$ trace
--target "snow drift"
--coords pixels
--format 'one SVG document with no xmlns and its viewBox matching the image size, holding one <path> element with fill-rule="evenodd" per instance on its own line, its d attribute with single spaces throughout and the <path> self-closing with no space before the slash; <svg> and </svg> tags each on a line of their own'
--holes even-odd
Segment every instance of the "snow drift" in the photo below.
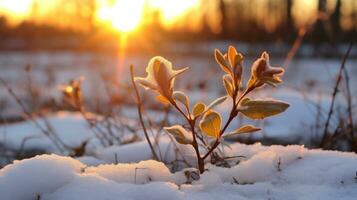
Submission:
<svg viewBox="0 0 357 200">
<path fill-rule="evenodd" d="M 184 171 L 188 169 L 172 173 L 163 163 L 151 160 L 128 164 L 104 164 L 96 166 L 87 166 L 79 161 L 72 158 L 55 155 L 43 155 L 28 159 L 14 162 L 0 170 L 0 200 L 15 200 L 36 199 L 47 200 L 68 199 L 75 200 L 84 199 L 88 200 L 95 199 L 143 199 L 147 200 L 154 199 L 283 199 L 356 199 L 357 195 L 357 155 L 353 153 L 345 153 L 332 151 L 308 150 L 301 146 L 294 145 L 285 147 L 281 146 L 266 147 L 259 144 L 252 145 L 234 144 L 228 153 L 232 155 L 240 155 L 245 157 L 236 160 L 238 164 L 230 168 L 225 168 L 208 165 L 206 172 L 201 175 L 200 179 L 190 184 L 186 184 L 187 178 Z"/>
</svg>

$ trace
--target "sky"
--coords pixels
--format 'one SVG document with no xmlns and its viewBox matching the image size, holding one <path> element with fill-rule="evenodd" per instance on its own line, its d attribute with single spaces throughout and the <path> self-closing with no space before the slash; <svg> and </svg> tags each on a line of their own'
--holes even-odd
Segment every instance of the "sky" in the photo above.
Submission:
<svg viewBox="0 0 357 200">
<path fill-rule="evenodd" d="M 73 22 L 71 18 L 65 19 L 65 14 L 70 12 L 75 13 L 74 6 L 87 7 L 81 13 L 84 17 L 88 12 L 88 2 L 95 1 L 96 5 L 95 19 L 97 23 L 105 24 L 122 31 L 131 31 L 137 28 L 143 21 L 147 20 L 145 13 L 147 10 L 160 12 L 160 19 L 163 24 L 169 27 L 173 25 L 184 24 L 194 27 L 198 27 L 201 23 L 202 18 L 206 18 L 215 26 L 219 21 L 220 16 L 215 13 L 219 7 L 218 0 L 0 0 L 0 16 L 4 15 L 8 18 L 10 23 L 15 24 L 25 19 L 29 19 L 34 16 L 33 11 L 36 4 L 36 20 L 43 22 L 48 22 L 61 25 Z M 261 23 L 268 29 L 274 30 L 276 26 L 284 21 L 284 16 L 286 0 L 271 0 L 267 1 L 257 0 L 225 0 L 225 2 L 235 2 L 235 9 Z M 303 26 L 314 21 L 317 15 L 318 0 L 293 0 L 292 12 L 296 26 Z M 357 20 L 355 19 L 357 15 L 357 0 L 342 0 L 341 12 L 342 14 L 340 21 L 343 28 L 357 28 Z M 333 10 L 337 0 L 327 0 L 327 6 L 329 11 Z M 50 16 L 57 16 L 62 13 L 62 18 L 54 18 Z M 189 21 L 184 16 L 189 13 L 190 14 Z M 234 10 L 233 14 L 238 11 Z M 202 14 L 206 11 L 206 15 Z M 37 1 L 37 4 L 32 3 Z M 78 22 L 73 23 L 80 24 Z"/>
<path fill-rule="evenodd" d="M 25 14 L 26 15 L 28 11 L 31 6 L 32 0 L 0 0 L 0 13 L 4 13 L 6 15 L 11 15 L 16 18 L 23 18 Z"/>
<path fill-rule="evenodd" d="M 167 24 L 169 24 L 190 9 L 195 7 L 199 4 L 199 0 L 128 0 L 95 0 L 97 5 L 96 18 L 105 23 L 109 21 L 115 28 L 121 28 L 124 30 L 134 29 L 139 23 L 142 17 L 144 6 L 154 10 L 160 10 L 163 20 Z M 9 17 L 10 23 L 15 23 L 20 21 L 29 17 L 33 4 L 34 0 L 0 0 L 0 14 Z M 49 1 L 43 0 L 37 0 L 39 7 L 41 7 L 40 12 L 45 8 L 50 9 L 55 4 L 62 1 L 60 0 L 53 0 Z M 81 3 L 85 1 L 78 1 Z M 66 5 L 65 3 L 60 5 Z"/>
</svg>

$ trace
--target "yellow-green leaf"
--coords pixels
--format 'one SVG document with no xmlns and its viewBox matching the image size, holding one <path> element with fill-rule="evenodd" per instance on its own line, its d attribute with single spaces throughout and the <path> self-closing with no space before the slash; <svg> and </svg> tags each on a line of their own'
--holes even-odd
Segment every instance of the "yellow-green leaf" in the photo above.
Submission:
<svg viewBox="0 0 357 200">
<path fill-rule="evenodd" d="M 183 92 L 179 91 L 175 91 L 173 94 L 172 98 L 173 96 L 173 100 L 174 99 L 185 105 L 185 106 L 189 107 L 189 99 Z"/>
<path fill-rule="evenodd" d="M 198 117 L 200 115 L 205 111 L 206 107 L 207 106 L 203 103 L 199 102 L 198 103 L 194 105 L 193 109 L 193 113 L 194 117 Z"/>
<path fill-rule="evenodd" d="M 251 99 L 247 97 L 243 99 L 240 104 L 241 106 L 245 106 L 247 102 L 248 103 L 250 100 L 251 102 Z"/>
<path fill-rule="evenodd" d="M 215 100 L 210 104 L 207 106 L 206 111 L 207 111 L 224 102 L 227 98 L 227 96 L 224 96 L 220 97 Z"/>
<path fill-rule="evenodd" d="M 226 61 L 224 57 L 221 52 L 217 49 L 215 49 L 215 58 L 218 64 L 219 64 L 223 71 L 224 71 L 229 74 L 231 73 L 231 70 Z"/>
<path fill-rule="evenodd" d="M 236 60 L 237 51 L 236 50 L 233 46 L 229 46 L 228 51 L 228 57 L 231 67 L 234 68 L 237 63 Z"/>
<path fill-rule="evenodd" d="M 281 101 L 274 100 L 268 99 L 270 100 L 251 100 L 247 98 L 241 102 L 240 107 L 240 112 L 249 118 L 254 119 L 264 119 L 264 118 L 279 114 L 285 111 L 289 106 L 290 105 L 286 103 Z"/>
<path fill-rule="evenodd" d="M 252 125 L 245 125 L 237 129 L 229 134 L 228 134 L 223 137 L 228 137 L 233 136 L 239 134 L 245 133 L 249 133 L 259 131 L 262 129 L 257 127 L 256 127 Z"/>
<path fill-rule="evenodd" d="M 170 104 L 170 101 L 165 97 L 161 95 L 158 95 L 156 98 L 158 101 L 164 104 Z"/>
<path fill-rule="evenodd" d="M 173 125 L 175 126 L 168 127 L 164 127 L 164 130 L 172 135 L 178 143 L 183 144 L 191 144 L 192 142 L 192 135 L 185 130 L 182 126 L 178 125 Z"/>
<path fill-rule="evenodd" d="M 211 111 L 206 112 L 200 122 L 200 127 L 202 131 L 203 132 L 207 135 L 215 138 L 219 138 L 220 134 L 221 124 L 221 117 L 219 113 L 209 110 Z"/>
<path fill-rule="evenodd" d="M 226 75 L 224 76 L 223 77 L 223 83 L 227 93 L 229 96 L 233 97 L 233 86 L 228 76 L 230 75 Z"/>
</svg>

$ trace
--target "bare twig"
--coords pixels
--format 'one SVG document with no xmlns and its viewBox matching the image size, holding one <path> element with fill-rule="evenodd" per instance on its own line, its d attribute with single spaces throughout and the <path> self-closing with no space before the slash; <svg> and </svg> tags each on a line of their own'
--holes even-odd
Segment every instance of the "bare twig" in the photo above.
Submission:
<svg viewBox="0 0 357 200">
<path fill-rule="evenodd" d="M 333 93 L 332 92 L 332 97 L 330 106 L 326 122 L 325 122 L 323 134 L 320 145 L 320 147 L 323 147 L 326 140 L 328 136 L 328 129 L 331 117 L 333 113 L 333 110 L 337 94 L 339 85 L 341 81 L 342 77 L 343 69 L 344 71 L 346 61 L 348 57 L 353 46 L 353 44 L 352 42 L 349 46 L 347 51 L 342 60 L 342 62 L 338 74 L 336 82 Z"/>
<path fill-rule="evenodd" d="M 357 143 L 357 139 L 355 142 L 354 131 L 353 119 L 352 108 L 352 97 L 350 88 L 349 77 L 348 73 L 346 68 L 344 68 L 345 81 L 347 93 L 347 101 L 348 119 L 348 123 L 349 133 L 352 139 L 351 143 L 354 148 L 354 151 L 357 151 L 356 147 Z"/>
<path fill-rule="evenodd" d="M 284 62 L 284 68 L 287 69 L 290 64 L 290 63 L 296 54 L 302 43 L 303 39 L 307 32 L 307 28 L 301 28 L 298 33 L 298 37 L 295 40 L 292 47 L 289 51 Z"/>
<path fill-rule="evenodd" d="M 145 124 L 143 120 L 142 113 L 142 107 L 141 98 L 135 82 L 134 77 L 134 67 L 132 64 L 130 67 L 131 78 L 132 84 L 134 88 L 136 96 L 136 101 L 137 109 L 139 117 L 140 122 L 142 127 L 147 141 L 152 152 L 153 156 L 155 160 L 158 160 L 158 157 L 154 149 L 149 137 Z"/>
<path fill-rule="evenodd" d="M 33 118 L 32 114 L 28 111 L 26 107 L 15 93 L 10 86 L 8 86 L 5 80 L 3 80 L 0 76 L 0 83 L 6 88 L 10 95 L 14 98 L 17 103 L 21 108 L 27 119 L 31 120 L 34 124 L 34 125 L 40 129 L 40 131 L 50 139 L 61 153 L 64 153 L 64 150 L 62 146 L 58 144 L 56 140 L 50 136 L 53 135 L 50 130 L 43 128 L 39 122 Z"/>
</svg>

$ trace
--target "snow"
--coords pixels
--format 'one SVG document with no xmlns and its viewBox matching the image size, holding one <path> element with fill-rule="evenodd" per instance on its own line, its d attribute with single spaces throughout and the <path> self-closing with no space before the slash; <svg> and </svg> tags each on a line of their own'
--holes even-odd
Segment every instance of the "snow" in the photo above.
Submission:
<svg viewBox="0 0 357 200">
<path fill-rule="evenodd" d="M 92 167 L 86 168 L 85 173 L 90 174 L 96 174 L 108 179 L 115 181 L 119 183 L 125 182 L 130 183 L 135 183 L 140 184 L 147 183 L 151 181 L 169 181 L 171 178 L 171 174 L 168 168 L 162 163 L 151 160 L 143 161 L 136 164 L 117 164 L 101 165 L 97 167 Z"/>
<path fill-rule="evenodd" d="M 146 140 L 142 141 L 124 145 L 107 147 L 107 148 L 98 149 L 95 153 L 95 157 L 103 160 L 108 163 L 114 163 L 118 162 L 123 163 L 138 162 L 142 160 L 147 160 L 153 157 L 151 150 Z M 185 145 L 174 143 L 166 136 L 162 136 L 159 143 L 154 148 L 160 158 L 166 163 L 170 163 L 178 159 L 183 159 L 184 156 L 188 163 L 195 164 L 195 157 L 194 149 L 189 145 Z M 177 147 L 178 152 L 174 151 Z"/>
<path fill-rule="evenodd" d="M 36 196 L 46 192 L 53 192 L 58 188 L 70 182 L 84 167 L 84 165 L 78 161 L 68 157 L 63 157 L 55 155 L 41 155 L 30 159 L 19 161 L 15 161 L 14 164 L 5 166 L 0 172 L 0 199 L 20 199 L 35 199 Z"/>
<path fill-rule="evenodd" d="M 1 131 L 2 135 L 0 141 L 8 146 L 12 148 L 19 149 L 23 141 L 25 140 L 24 149 L 31 149 L 36 148 L 46 150 L 49 152 L 58 152 L 58 150 L 53 144 L 49 138 L 45 135 L 42 132 L 33 122 L 29 120 L 24 122 L 6 125 L 7 126 L 2 126 L 5 131 Z M 67 112 L 63 111 L 55 114 L 46 116 L 46 119 L 51 126 L 54 131 L 68 146 L 75 147 L 80 145 L 84 141 L 93 137 L 93 135 L 83 117 L 80 113 Z M 42 118 L 36 118 L 40 123 L 42 127 L 45 127 Z"/>
<path fill-rule="evenodd" d="M 297 143 L 309 145 L 312 139 L 315 139 L 320 136 L 311 129 L 318 123 L 316 117 L 319 108 L 315 105 L 319 104 L 322 114 L 328 111 L 330 103 L 330 95 L 324 95 L 320 96 L 306 95 L 290 89 L 280 89 L 275 91 L 259 91 L 253 95 L 257 98 L 264 98 L 273 96 L 273 98 L 282 100 L 289 103 L 290 107 L 283 114 L 266 119 L 262 121 L 254 121 L 243 118 L 236 120 L 228 127 L 228 131 L 234 130 L 238 125 L 247 124 L 254 124 L 259 127 L 263 127 L 263 131 L 252 134 L 242 134 L 242 137 L 252 137 L 257 141 L 261 141 L 265 139 L 273 139 L 290 143 Z M 116 148 L 132 150 L 138 148 L 133 146 L 114 147 L 104 150 L 100 149 L 101 146 L 88 125 L 86 121 L 80 113 L 62 111 L 46 116 L 46 119 L 53 129 L 56 134 L 70 147 L 78 147 L 83 141 L 90 140 L 86 150 L 97 153 L 99 157 L 104 156 L 106 161 L 114 162 L 115 156 L 117 152 L 119 162 L 128 162 Z M 0 126 L 0 142 L 11 149 L 19 149 L 24 141 L 26 141 L 22 148 L 26 150 L 36 149 L 40 149 L 50 153 L 60 153 L 53 144 L 42 132 L 39 128 L 34 125 L 30 120 L 22 122 Z M 122 110 L 124 116 L 129 116 L 132 118 L 125 118 L 128 124 L 137 115 L 135 109 L 131 108 L 126 108 Z M 136 159 L 133 157 L 131 161 L 136 162 L 145 159 L 149 159 L 151 155 L 149 149 L 144 149 L 145 153 L 138 155 Z M 229 109 L 230 103 L 228 100 L 216 108 L 222 113 L 226 113 Z M 148 111 L 148 114 L 153 116 L 157 119 L 161 118 L 161 115 L 155 112 Z M 196 103 L 196 99 L 203 99 L 197 92 L 192 101 Z M 337 99 L 336 104 L 343 104 L 344 99 Z M 214 94 L 208 94 L 202 93 L 203 96 L 219 96 Z M 321 115 L 320 124 L 326 120 Z M 173 124 L 178 119 L 170 118 Z M 133 136 L 129 132 L 126 136 Z M 354 107 L 355 112 L 357 112 L 357 107 Z M 169 147 L 161 147 L 166 150 Z M 42 119 L 37 119 L 42 123 Z M 113 153 L 109 155 L 108 151 Z M 336 115 L 332 120 L 336 119 Z M 143 134 L 139 132 L 139 136 Z M 210 100 L 205 103 L 210 103 Z M 224 118 L 228 117 L 223 115 Z"/>
<path fill-rule="evenodd" d="M 175 143 L 164 132 L 158 144 L 153 145 L 160 158 L 165 164 L 152 160 L 152 153 L 144 138 L 133 143 L 106 147 L 101 146 L 81 114 L 73 112 L 58 112 L 46 116 L 46 120 L 67 146 L 76 147 L 89 139 L 85 156 L 74 158 L 52 154 L 37 156 L 32 158 L 13 162 L 0 170 L 0 200 L 43 199 L 47 200 L 66 199 L 133 199 L 137 200 L 164 199 L 290 199 L 336 199 L 351 200 L 357 198 L 357 155 L 353 153 L 345 153 L 333 151 L 309 150 L 300 145 L 267 147 L 257 143 L 252 145 L 234 144 L 224 150 L 227 156 L 241 156 L 230 160 L 231 168 L 225 168 L 206 164 L 207 171 L 198 178 L 196 169 L 174 162 L 184 158 L 191 166 L 195 166 L 195 157 L 192 147 Z M 341 60 L 303 59 L 292 62 L 285 76 L 286 83 L 278 89 L 261 90 L 253 95 L 258 98 L 272 97 L 291 103 L 289 109 L 281 115 L 259 122 L 247 120 L 235 120 L 229 128 L 234 130 L 238 125 L 251 123 L 263 128 L 262 132 L 244 135 L 240 137 L 252 137 L 255 141 L 271 139 L 278 139 L 287 143 L 299 143 L 308 145 L 315 133 L 310 128 L 316 124 L 317 104 L 323 115 L 328 109 L 335 76 Z M 96 63 L 92 60 L 96 55 L 71 56 L 66 54 L 52 55 L 38 55 L 39 59 L 33 63 L 33 80 L 43 92 L 42 97 L 59 99 L 58 84 L 65 84 L 71 79 L 83 75 L 87 78 L 84 84 L 84 94 L 89 97 L 102 96 L 101 74 L 102 70 L 94 68 L 91 64 L 116 67 L 117 63 L 101 56 Z M 191 102 L 203 101 L 208 104 L 216 98 L 223 95 L 219 92 L 223 89 L 216 65 L 213 58 L 201 57 L 188 57 L 182 58 L 174 56 L 172 61 L 178 66 L 190 66 L 187 77 L 178 82 L 178 86 L 191 97 Z M 49 153 L 60 153 L 50 140 L 30 121 L 0 125 L 0 143 L 5 149 L 18 150 L 24 143 L 23 150 L 39 149 Z M 0 55 L 0 62 L 9 67 L 2 69 L 4 77 L 22 99 L 26 99 L 27 89 L 26 74 L 20 66 L 24 66 L 29 59 L 25 54 L 23 59 L 18 59 L 19 55 L 13 55 L 9 58 Z M 1 116 L 18 115 L 21 111 L 4 88 L 0 88 L 0 98 L 6 103 L 0 114 Z M 138 117 L 134 108 L 124 106 L 121 111 L 127 121 Z M 145 66 L 148 59 L 141 57 L 127 59 L 137 66 Z M 226 112 L 230 105 L 228 101 L 216 107 L 220 112 Z M 345 100 L 341 94 L 336 101 L 337 108 L 342 105 L 342 114 L 345 104 Z M 148 110 L 147 114 L 154 119 L 163 118 L 160 113 Z M 206 89 L 195 88 L 198 82 L 209 79 Z M 349 61 L 347 67 L 351 74 L 356 74 L 356 69 L 350 68 L 356 61 Z M 356 79 L 351 78 L 352 94 L 356 89 Z M 198 76 L 207 65 L 205 76 Z M 247 67 L 252 60 L 248 58 L 245 62 Z M 169 119 L 172 125 L 178 118 Z M 306 83 L 314 80 L 314 87 Z M 182 83 L 190 85 L 191 89 L 186 88 Z M 333 115 L 332 125 L 338 116 Z M 79 67 L 73 68 L 73 63 L 77 63 Z M 105 68 L 109 73 L 114 70 Z M 139 130 L 138 137 L 143 136 Z M 354 94 L 353 103 L 357 99 Z M 284 62 L 276 60 L 277 64 Z M 53 81 L 48 80 L 53 76 Z M 38 119 L 42 125 L 42 119 Z"/>
<path fill-rule="evenodd" d="M 16 161 L 0 170 L 0 199 L 10 200 L 35 199 L 36 195 L 40 195 L 41 199 L 49 200 L 66 199 L 134 199 L 138 200 L 165 199 L 290 199 L 336 199 L 351 200 L 357 197 L 357 155 L 353 153 L 346 153 L 334 151 L 310 150 L 298 145 L 285 146 L 262 146 L 261 144 L 247 145 L 237 143 L 232 145 L 232 149 L 227 150 L 229 154 L 245 156 L 231 160 L 232 164 L 238 161 L 240 163 L 230 168 L 224 168 L 207 164 L 207 169 L 199 179 L 190 184 L 185 183 L 187 179 L 184 171 L 195 169 L 186 169 L 173 173 L 163 163 L 152 160 L 141 161 L 137 163 L 102 164 L 97 166 L 87 166 L 75 159 L 56 155 L 43 155 L 20 161 Z"/>
<path fill-rule="evenodd" d="M 262 132 L 242 136 L 252 137 L 256 141 L 278 140 L 287 143 L 297 143 L 309 146 L 312 140 L 320 135 L 311 130 L 318 125 L 316 116 L 319 111 L 316 105 L 321 107 L 322 116 L 319 122 L 325 122 L 324 117 L 331 101 L 331 95 L 341 59 L 314 58 L 297 58 L 292 61 L 283 78 L 284 83 L 276 89 L 265 89 L 255 93 L 253 97 L 273 97 L 290 103 L 290 107 L 281 115 L 270 118 L 261 122 L 242 120 L 239 123 L 253 123 L 263 128 Z M 24 66 L 31 63 L 33 84 L 41 93 L 40 98 L 47 99 L 54 99 L 59 103 L 61 94 L 57 87 L 61 84 L 66 84 L 70 80 L 84 75 L 83 94 L 90 105 L 98 100 L 103 106 L 108 103 L 108 97 L 105 92 L 103 79 L 102 75 L 113 75 L 118 63 L 116 57 L 103 54 L 63 52 L 39 52 L 31 54 L 24 52 L 14 52 L 7 54 L 0 54 L 0 63 L 3 67 L 1 77 L 5 79 L 19 97 L 24 100 L 29 99 L 27 77 Z M 187 92 L 191 102 L 203 101 L 207 104 L 219 97 L 224 90 L 221 78 L 222 73 L 216 63 L 212 54 L 215 46 L 225 50 L 227 42 L 214 43 L 196 47 L 198 52 L 206 52 L 202 55 L 183 56 L 177 55 L 167 57 L 177 66 L 190 66 L 189 70 L 177 82 L 177 89 Z M 40 148 L 50 153 L 59 153 L 48 138 L 44 136 L 30 121 L 0 126 L 0 143 L 4 143 L 8 148 L 19 149 L 24 138 L 33 138 L 27 140 L 24 149 Z M 59 112 L 46 117 L 60 137 L 70 146 L 77 146 L 90 137 L 90 150 L 97 149 L 97 141 L 93 140 L 93 135 L 80 113 Z M 0 117 L 19 116 L 22 111 L 4 87 L 0 87 Z M 259 53 L 254 51 L 262 47 L 256 44 L 252 46 L 240 43 L 236 45 L 243 53 L 250 54 L 244 62 L 244 76 L 249 77 L 250 65 Z M 134 64 L 138 75 L 143 74 L 146 66 L 149 55 L 128 55 L 124 65 Z M 346 64 L 346 68 L 351 75 L 350 84 L 354 103 L 356 99 L 357 79 L 353 78 L 357 71 L 354 67 L 356 60 L 350 59 Z M 338 95 L 336 107 L 341 107 L 340 112 L 335 112 L 331 124 L 336 124 L 337 113 L 345 113 L 346 101 L 342 95 Z M 130 119 L 137 118 L 137 112 L 131 107 L 126 105 L 121 108 L 125 116 Z M 274 66 L 282 65 L 285 60 L 276 56 L 272 60 Z M 126 99 L 131 100 L 127 95 L 126 90 L 120 90 L 120 94 Z M 221 111 L 225 112 L 229 109 L 228 104 L 218 107 Z M 153 111 L 147 111 L 152 118 L 157 119 L 158 114 Z M 207 83 L 204 89 L 197 87 L 203 81 Z M 123 76 L 123 82 L 128 83 L 129 76 Z M 145 101 L 155 101 L 153 96 Z M 129 74 L 126 67 L 122 73 Z M 205 69 L 205 76 L 202 76 L 202 69 Z M 238 123 L 231 125 L 234 130 Z M 357 107 L 353 106 L 355 112 L 357 112 Z M 118 87 L 112 90 L 117 91 Z"/>
<path fill-rule="evenodd" d="M 89 200 L 94 200 L 103 199 L 107 200 L 130 199 L 128 200 L 153 199 L 162 200 L 171 199 L 175 200 L 178 199 L 182 199 L 183 193 L 178 190 L 178 186 L 172 183 L 156 182 L 148 183 L 150 184 L 141 185 L 125 184 L 127 183 L 118 184 L 112 181 L 104 179 L 98 176 L 90 175 L 85 175 L 76 178 L 73 182 L 61 188 L 54 193 L 45 195 L 43 199 L 52 200 L 64 200 L 62 199 L 80 200 L 84 199 Z"/>
</svg>

